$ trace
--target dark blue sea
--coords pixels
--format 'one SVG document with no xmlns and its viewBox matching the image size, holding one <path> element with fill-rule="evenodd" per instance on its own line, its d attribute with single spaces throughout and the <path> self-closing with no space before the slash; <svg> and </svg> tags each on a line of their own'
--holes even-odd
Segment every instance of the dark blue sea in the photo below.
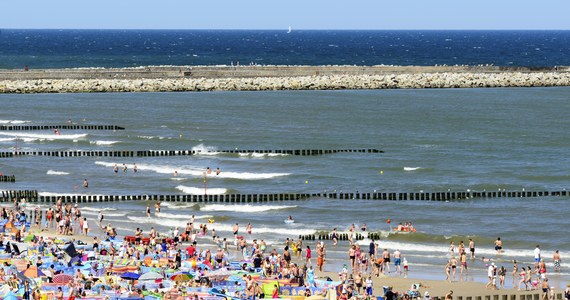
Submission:
<svg viewBox="0 0 570 300">
<path fill-rule="evenodd" d="M 154 65 L 228 65 L 232 64 L 289 65 L 445 65 L 469 65 L 490 64 L 504 66 L 550 67 L 560 65 L 570 65 L 570 31 L 354 31 L 350 30 L 336 31 L 326 31 L 304 30 L 291 32 L 270 30 L 24 30 L 0 29 L 0 68 L 21 68 L 25 65 L 35 68 L 106 67 L 130 67 Z"/>
</svg>

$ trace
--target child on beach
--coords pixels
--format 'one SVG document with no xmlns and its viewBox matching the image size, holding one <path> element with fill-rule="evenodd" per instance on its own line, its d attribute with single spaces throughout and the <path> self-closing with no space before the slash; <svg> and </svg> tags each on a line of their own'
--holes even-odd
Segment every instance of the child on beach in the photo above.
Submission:
<svg viewBox="0 0 570 300">
<path fill-rule="evenodd" d="M 404 278 L 407 278 L 409 269 L 409 265 L 407 260 L 404 256 L 403 261 L 403 266 L 404 274 Z"/>
</svg>

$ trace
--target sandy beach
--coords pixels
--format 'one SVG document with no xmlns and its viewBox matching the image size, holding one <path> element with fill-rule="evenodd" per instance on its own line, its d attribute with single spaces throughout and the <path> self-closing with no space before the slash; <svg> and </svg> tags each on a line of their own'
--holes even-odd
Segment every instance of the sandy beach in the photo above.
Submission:
<svg viewBox="0 0 570 300">
<path fill-rule="evenodd" d="M 486 287 L 485 283 L 474 281 L 464 282 L 456 280 L 452 282 L 441 280 L 418 279 L 426 275 L 410 272 L 407 278 L 402 275 L 396 275 L 394 271 L 387 276 L 381 273 L 380 276 L 372 276 L 374 293 L 375 296 L 383 296 L 384 288 L 391 287 L 394 292 L 398 292 L 402 295 L 410 292 L 413 284 L 419 286 L 419 292 L 422 297 L 427 292 L 432 299 L 444 299 L 445 295 L 453 290 L 453 299 L 530 299 L 539 299 L 536 297 L 542 297 L 542 292 L 538 290 L 526 291 L 519 291 L 513 288 L 495 289 L 491 289 Z M 34 234 L 45 239 L 75 241 L 81 241 L 88 245 L 92 245 L 96 236 L 99 240 L 106 239 L 104 232 L 94 220 L 90 220 L 90 231 L 88 235 L 79 234 L 65 235 L 58 234 L 53 228 L 48 229 L 32 226 L 28 229 L 27 234 Z M 336 264 L 332 265 L 326 263 L 324 272 L 315 271 L 315 278 L 323 280 L 329 278 L 335 281 L 340 280 L 340 267 L 338 273 L 330 270 L 337 268 Z M 210 244 L 206 241 L 209 237 L 201 237 L 197 236 L 197 248 L 203 250 L 208 250 L 215 253 L 217 247 Z M 229 246 L 229 255 L 236 258 L 240 257 L 241 253 L 235 250 L 235 246 Z M 563 298 L 563 291 L 554 289 L 553 294 L 556 300 Z M 294 256 L 290 262 L 300 265 L 304 264 L 304 259 Z M 181 244 L 182 249 L 186 248 L 191 243 L 185 242 Z M 348 245 L 339 244 L 338 248 L 344 248 Z M 272 244 L 271 248 L 279 248 L 280 246 Z M 316 266 L 316 258 L 311 265 Z M 349 264 L 348 258 L 346 263 Z M 507 278 L 507 282 L 511 279 Z M 443 271 L 441 276 L 444 276 Z"/>
</svg>

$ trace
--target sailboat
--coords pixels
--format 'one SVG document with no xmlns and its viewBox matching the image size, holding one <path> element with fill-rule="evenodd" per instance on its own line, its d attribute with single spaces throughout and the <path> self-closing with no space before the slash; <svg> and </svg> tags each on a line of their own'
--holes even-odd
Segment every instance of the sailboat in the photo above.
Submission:
<svg viewBox="0 0 570 300">
<path fill-rule="evenodd" d="M 289 25 L 287 33 L 291 33 L 292 31 L 291 25 L 290 27 Z"/>
</svg>

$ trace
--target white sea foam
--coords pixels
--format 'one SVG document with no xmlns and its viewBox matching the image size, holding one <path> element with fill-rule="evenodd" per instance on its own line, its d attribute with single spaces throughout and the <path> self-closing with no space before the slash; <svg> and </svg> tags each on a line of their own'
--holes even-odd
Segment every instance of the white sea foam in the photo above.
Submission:
<svg viewBox="0 0 570 300">
<path fill-rule="evenodd" d="M 195 195 L 203 195 L 205 191 L 204 192 L 204 188 L 189 187 L 187 186 L 180 185 L 175 188 L 186 194 Z M 211 195 L 216 195 L 225 194 L 228 190 L 224 188 L 207 188 L 206 190 L 206 194 Z"/>
<path fill-rule="evenodd" d="M 448 245 L 423 244 L 419 243 L 400 242 L 388 240 L 384 240 L 380 243 L 383 248 L 394 249 L 399 249 L 402 251 L 426 252 L 441 257 L 448 257 Z M 503 255 L 506 256 L 519 258 L 522 257 L 533 257 L 533 250 L 521 249 L 513 249 L 511 250 L 503 251 Z M 477 256 L 493 257 L 496 255 L 496 251 L 491 248 L 477 248 Z M 365 239 L 356 242 L 362 246 L 371 244 L 369 239 Z"/>
<path fill-rule="evenodd" d="M 45 173 L 48 175 L 68 175 L 71 173 L 61 171 L 49 170 Z"/>
<path fill-rule="evenodd" d="M 114 144 L 119 143 L 119 141 L 90 141 L 90 144 L 93 144 L 101 146 L 110 146 Z"/>
<path fill-rule="evenodd" d="M 162 201 L 161 206 L 175 209 L 190 208 L 191 208 L 197 205 L 196 203 L 183 203 L 167 202 L 163 202 Z"/>
<path fill-rule="evenodd" d="M 114 208 L 107 207 L 103 208 L 85 207 L 81 207 L 81 210 L 86 211 L 92 211 L 96 212 L 103 211 L 115 211 L 118 209 Z"/>
<path fill-rule="evenodd" d="M 403 170 L 406 171 L 415 171 L 421 169 L 421 167 L 404 167 Z"/>
<path fill-rule="evenodd" d="M 126 216 L 126 213 L 115 213 L 107 212 L 110 210 L 107 210 L 101 209 L 102 213 L 103 213 L 104 217 L 122 217 Z M 81 208 L 80 206 L 80 210 L 82 210 L 84 215 L 90 215 L 94 216 L 98 215 L 99 210 L 95 211 L 87 210 L 85 208 Z"/>
<path fill-rule="evenodd" d="M 266 158 L 277 157 L 288 156 L 288 154 L 276 153 L 241 153 L 237 154 L 241 157 L 248 158 L 258 158 L 256 159 Z"/>
<path fill-rule="evenodd" d="M 137 166 L 140 171 L 150 171 L 162 174 L 172 174 L 176 171 L 180 175 L 198 177 L 202 178 L 204 175 L 204 168 L 180 167 L 165 165 L 139 164 Z M 207 179 L 224 178 L 246 180 L 262 180 L 291 175 L 288 173 L 259 173 L 239 172 L 223 171 L 218 175 L 214 173 L 208 175 Z M 117 163 L 101 161 L 96 161 L 94 164 L 112 168 Z"/>
<path fill-rule="evenodd" d="M 191 150 L 195 151 L 197 155 L 217 155 L 221 153 L 219 152 L 217 152 L 217 148 L 212 146 L 206 146 L 203 144 L 200 144 L 191 148 Z"/>
<path fill-rule="evenodd" d="M 286 227 L 285 226 L 276 228 L 274 227 L 260 227 L 252 226 L 252 235 L 258 234 L 269 233 L 279 235 L 287 236 L 289 237 L 294 236 L 315 234 L 316 230 L 314 229 L 309 229 L 305 228 L 301 229 Z M 223 232 L 233 232 L 233 224 L 217 223 L 208 224 L 208 228 Z M 240 236 L 244 231 L 244 226 L 241 226 L 240 231 Z"/>
<path fill-rule="evenodd" d="M 24 132 L 0 132 L 0 136 L 8 136 L 20 139 L 26 142 L 29 142 L 39 140 L 78 140 L 87 137 L 87 134 L 59 134 L 59 135 L 51 133 L 49 134 L 32 133 Z"/>
<path fill-rule="evenodd" d="M 176 214 L 172 213 L 160 212 L 161 213 L 156 213 L 156 216 L 162 218 L 177 219 L 181 219 L 187 221 L 191 218 L 191 214 L 186 213 L 182 214 Z M 203 219 L 210 219 L 214 217 L 213 215 L 199 215 L 194 217 L 198 220 Z"/>
<path fill-rule="evenodd" d="M 46 192 L 38 192 L 39 197 L 40 196 L 49 197 L 60 197 L 58 196 L 65 197 L 84 196 L 88 196 L 88 194 L 74 193 L 64 193 Z M 94 196 L 96 195 L 91 195 L 90 193 L 90 196 Z"/>
<path fill-rule="evenodd" d="M 158 218 L 138 217 L 131 216 L 127 216 L 128 219 L 135 222 L 135 223 L 142 224 L 154 224 L 169 227 L 180 227 L 184 228 L 186 226 L 187 220 L 179 219 Z"/>
<path fill-rule="evenodd" d="M 0 124 L 10 124 L 8 125 L 21 124 L 29 123 L 32 121 L 16 120 L 0 120 Z"/>
<path fill-rule="evenodd" d="M 200 208 L 200 211 L 235 212 L 253 213 L 264 212 L 273 210 L 277 210 L 288 209 L 298 207 L 295 205 L 290 206 L 284 205 L 280 206 L 276 205 L 251 205 L 247 204 L 241 205 L 229 205 L 213 204 L 209 204 L 211 205 L 206 205 Z"/>
</svg>

